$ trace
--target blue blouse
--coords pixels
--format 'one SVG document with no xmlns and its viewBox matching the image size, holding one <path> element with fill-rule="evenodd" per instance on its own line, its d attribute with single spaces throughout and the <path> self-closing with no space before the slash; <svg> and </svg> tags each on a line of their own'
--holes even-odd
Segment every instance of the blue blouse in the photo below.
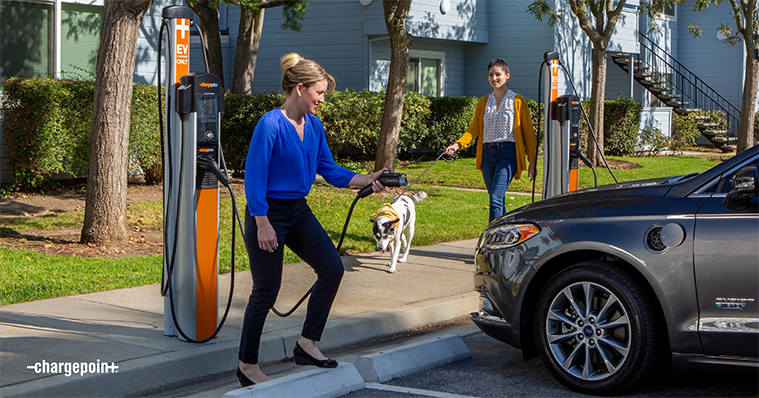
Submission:
<svg viewBox="0 0 759 398">
<path fill-rule="evenodd" d="M 251 216 L 266 215 L 268 210 L 267 197 L 279 199 L 299 199 L 307 196 L 318 172 L 328 183 L 340 188 L 348 187 L 350 180 L 357 174 L 337 165 L 334 161 L 326 141 L 324 126 L 318 118 L 310 114 L 305 114 L 304 137 L 302 142 L 293 124 L 292 124 L 278 107 L 262 116 L 253 133 L 247 157 L 245 171 L 245 191 L 248 210 Z"/>
</svg>

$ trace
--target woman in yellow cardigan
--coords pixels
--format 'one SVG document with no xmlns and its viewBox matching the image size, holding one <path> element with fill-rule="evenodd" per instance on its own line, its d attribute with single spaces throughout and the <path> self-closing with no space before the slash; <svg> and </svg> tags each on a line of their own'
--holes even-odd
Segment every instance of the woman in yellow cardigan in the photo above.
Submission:
<svg viewBox="0 0 759 398">
<path fill-rule="evenodd" d="M 462 136 L 444 151 L 450 156 L 460 149 L 465 148 L 477 138 L 476 167 L 483 172 L 483 178 L 489 194 L 489 222 L 504 214 L 504 196 L 513 178 L 519 179 L 523 171 L 527 168 L 529 178 L 534 181 L 536 173 L 536 164 L 537 144 L 527 104 L 523 97 L 508 89 L 507 82 L 510 76 L 508 65 L 503 58 L 498 58 L 488 64 L 488 77 L 494 92 L 478 100 L 473 120 Z M 525 154 L 529 163 L 528 167 L 525 161 Z"/>
</svg>

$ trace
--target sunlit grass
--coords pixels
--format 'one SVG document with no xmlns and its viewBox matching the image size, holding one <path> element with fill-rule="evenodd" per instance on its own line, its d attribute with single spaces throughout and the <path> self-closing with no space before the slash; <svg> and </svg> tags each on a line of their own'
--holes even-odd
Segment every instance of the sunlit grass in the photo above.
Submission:
<svg viewBox="0 0 759 398">
<path fill-rule="evenodd" d="M 27 251 L 0 248 L 0 305 L 53 297 L 144 285 L 159 282 L 161 277 L 162 256 L 116 259 L 86 258 L 41 254 Z M 419 246 L 478 237 L 488 222 L 487 196 L 480 171 L 475 169 L 473 157 L 449 163 L 437 162 L 411 190 L 424 190 L 429 197 L 417 205 L 417 223 L 413 246 Z M 642 158 L 613 157 L 609 159 L 634 163 L 640 167 L 613 171 L 619 182 L 701 172 L 716 165 L 710 155 Z M 338 189 L 317 181 L 307 199 L 312 209 L 337 246 L 351 204 L 356 196 L 356 189 Z M 375 251 L 369 218 L 382 204 L 391 201 L 394 196 L 388 192 L 384 196 L 372 195 L 357 202 L 349 223 L 340 254 L 353 254 Z M 30 218 L 0 219 L 0 237 L 31 229 L 54 230 L 58 228 L 81 226 L 85 211 L 80 210 Z M 127 210 L 129 226 L 161 231 L 163 226 L 162 201 L 129 204 Z M 220 272 L 225 273 L 230 271 L 232 221 L 232 201 L 223 196 L 220 203 Z M 239 228 L 236 232 L 236 270 L 248 269 L 248 258 Z M 411 183 L 433 162 L 419 162 L 399 167 L 396 171 L 405 173 Z M 530 196 L 507 193 L 506 210 L 519 207 L 530 202 Z M 525 173 L 520 180 L 513 181 L 508 191 L 528 193 L 532 191 L 532 184 Z M 593 173 L 583 166 L 580 170 L 580 187 L 593 187 Z M 608 170 L 602 169 L 597 171 L 600 186 L 614 182 Z M 238 185 L 235 190 L 241 215 L 245 208 L 244 190 Z M 539 162 L 536 193 L 542 192 L 542 162 Z M 301 261 L 287 248 L 285 254 L 285 264 Z"/>
</svg>

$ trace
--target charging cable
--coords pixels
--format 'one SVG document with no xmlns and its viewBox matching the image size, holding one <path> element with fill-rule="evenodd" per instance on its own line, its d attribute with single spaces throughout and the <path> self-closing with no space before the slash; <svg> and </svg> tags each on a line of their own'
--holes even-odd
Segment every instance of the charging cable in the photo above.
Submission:
<svg viewBox="0 0 759 398">
<path fill-rule="evenodd" d="M 580 100 L 579 104 L 589 129 L 590 133 L 601 156 L 604 162 L 607 169 L 615 181 L 615 183 L 620 183 L 616 177 L 611 169 L 601 148 L 596 135 L 588 118 L 587 113 Z M 578 92 L 575 86 L 571 76 L 567 70 L 564 64 L 559 60 L 559 64 L 564 72 L 569 81 L 572 88 L 575 94 L 579 97 Z M 585 164 L 591 164 L 590 168 L 591 167 L 594 171 L 595 176 L 595 170 L 589 160 L 583 156 L 582 159 Z M 597 185 L 597 178 L 596 180 L 596 187 Z"/>
</svg>

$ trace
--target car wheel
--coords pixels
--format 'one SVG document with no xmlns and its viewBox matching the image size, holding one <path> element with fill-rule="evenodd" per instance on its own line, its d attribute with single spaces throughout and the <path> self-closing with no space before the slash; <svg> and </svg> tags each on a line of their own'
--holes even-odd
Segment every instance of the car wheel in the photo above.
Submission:
<svg viewBox="0 0 759 398">
<path fill-rule="evenodd" d="M 535 321 L 535 339 L 541 358 L 554 377 L 565 386 L 579 392 L 601 395 L 617 394 L 644 380 L 654 369 L 663 350 L 658 322 L 647 294 L 634 279 L 624 272 L 608 263 L 599 261 L 590 261 L 573 265 L 561 272 L 549 281 L 538 299 Z"/>
</svg>

